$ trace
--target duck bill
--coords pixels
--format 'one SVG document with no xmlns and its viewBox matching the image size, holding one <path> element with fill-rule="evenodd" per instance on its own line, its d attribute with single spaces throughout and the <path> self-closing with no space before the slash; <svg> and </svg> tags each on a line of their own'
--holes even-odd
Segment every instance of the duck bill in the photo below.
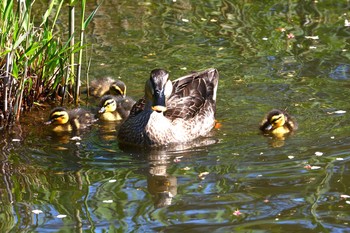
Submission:
<svg viewBox="0 0 350 233">
<path fill-rule="evenodd" d="M 152 110 L 159 112 L 165 112 L 167 110 L 165 102 L 165 97 L 164 93 L 156 93 L 154 96 L 154 105 L 152 106 Z"/>
<path fill-rule="evenodd" d="M 107 108 L 103 107 L 97 112 L 101 114 L 105 112 L 107 110 L 105 109 Z"/>
<path fill-rule="evenodd" d="M 154 106 L 152 106 L 152 110 L 155 111 L 160 112 L 164 112 L 168 109 L 164 106 L 158 105 Z"/>
</svg>

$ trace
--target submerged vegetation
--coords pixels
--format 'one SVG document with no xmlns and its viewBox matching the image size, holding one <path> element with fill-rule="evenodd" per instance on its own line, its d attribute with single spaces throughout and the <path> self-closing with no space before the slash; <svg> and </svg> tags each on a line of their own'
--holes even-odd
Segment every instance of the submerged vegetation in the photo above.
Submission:
<svg viewBox="0 0 350 233">
<path fill-rule="evenodd" d="M 39 23 L 35 21 L 32 12 L 35 2 L 30 0 L 21 0 L 17 1 L 7 0 L 3 0 L 0 6 L 0 44 L 0 128 L 10 125 L 14 122 L 19 120 L 21 112 L 30 110 L 35 105 L 40 106 L 40 103 L 50 100 L 61 101 L 61 104 L 74 100 L 77 105 L 79 101 L 79 89 L 81 74 L 82 52 L 84 45 L 83 39 L 85 29 L 98 9 L 96 8 L 86 20 L 85 17 L 85 10 L 86 0 L 78 1 L 68 0 L 69 12 L 69 38 L 61 38 L 56 27 L 57 20 L 61 12 L 68 9 L 64 7 L 67 1 L 61 0 L 56 0 L 50 1 L 47 9 Z M 74 13 L 77 2 L 81 3 L 81 22 L 79 34 L 74 31 Z M 74 58 L 78 52 L 78 60 L 79 64 L 76 64 Z M 73 41 L 75 37 L 79 38 L 77 42 Z"/>
</svg>

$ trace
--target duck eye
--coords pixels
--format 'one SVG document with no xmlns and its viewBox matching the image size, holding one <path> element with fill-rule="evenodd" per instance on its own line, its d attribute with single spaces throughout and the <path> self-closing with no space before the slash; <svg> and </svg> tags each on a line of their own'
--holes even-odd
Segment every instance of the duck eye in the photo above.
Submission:
<svg viewBox="0 0 350 233">
<path fill-rule="evenodd" d="M 280 119 L 281 119 L 281 116 L 277 116 L 277 117 L 272 118 L 271 123 L 274 123 Z"/>
<path fill-rule="evenodd" d="M 113 103 L 112 99 L 111 101 L 106 101 L 104 107 L 107 107 L 109 105 L 113 104 Z"/>
<path fill-rule="evenodd" d="M 159 96 L 163 93 L 162 92 L 161 90 L 157 90 L 156 88 L 155 93 L 158 97 Z"/>
<path fill-rule="evenodd" d="M 64 114 L 56 114 L 51 117 L 54 119 L 56 119 L 64 116 Z"/>
</svg>

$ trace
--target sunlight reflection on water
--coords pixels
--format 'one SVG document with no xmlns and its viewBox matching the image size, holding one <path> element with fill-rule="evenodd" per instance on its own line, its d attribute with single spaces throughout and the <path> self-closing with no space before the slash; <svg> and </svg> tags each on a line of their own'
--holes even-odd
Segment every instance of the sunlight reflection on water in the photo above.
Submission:
<svg viewBox="0 0 350 233">
<path fill-rule="evenodd" d="M 347 2 L 341 1 L 330 5 L 326 2 L 249 2 L 211 1 L 201 4 L 195 1 L 136 2 L 128 1 L 105 1 L 88 30 L 87 40 L 93 43 L 91 51 L 92 59 L 90 78 L 98 78 L 106 76 L 119 77 L 128 85 L 128 94 L 136 99 L 142 97 L 145 80 L 153 68 L 160 67 L 169 70 L 171 80 L 195 70 L 211 67 L 219 68 L 220 76 L 216 119 L 223 125 L 207 137 L 207 143 L 192 144 L 188 147 L 153 150 L 128 150 L 120 148 L 115 138 L 116 124 L 97 123 L 90 129 L 80 135 L 81 142 L 71 141 L 71 134 L 58 136 L 46 131 L 42 124 L 48 112 L 34 112 L 28 115 L 20 129 L 15 129 L 1 141 L 2 177 L 1 222 L 7 223 L 0 227 L 2 231 L 20 230 L 45 232 L 63 230 L 142 232 L 177 232 L 184 229 L 188 232 L 197 232 L 204 229 L 208 232 L 257 231 L 286 231 L 301 232 L 346 231 L 349 222 L 346 216 L 350 206 L 340 195 L 348 193 L 348 160 L 350 148 L 349 125 L 349 111 L 348 56 L 344 52 L 349 31 L 344 25 Z M 258 125 L 264 115 L 273 108 L 287 109 L 298 121 L 299 129 L 295 134 L 281 142 L 263 136 L 258 130 Z M 33 209 L 43 210 L 43 214 L 33 215 Z M 346 110 L 344 114 L 333 114 L 338 110 Z M 304 37 L 319 35 L 319 40 Z M 61 219 L 56 218 L 60 213 L 68 216 Z M 293 33 L 294 38 L 288 39 L 287 33 Z M 238 216 L 233 214 L 237 209 L 242 214 Z M 96 7 L 92 1 L 90 8 Z M 323 152 L 320 157 L 315 152 Z"/>
</svg>

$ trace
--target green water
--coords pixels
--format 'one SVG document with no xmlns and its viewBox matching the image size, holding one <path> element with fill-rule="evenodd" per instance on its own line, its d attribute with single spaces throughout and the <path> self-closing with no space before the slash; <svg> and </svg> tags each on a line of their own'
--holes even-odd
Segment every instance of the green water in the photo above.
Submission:
<svg viewBox="0 0 350 233">
<path fill-rule="evenodd" d="M 111 76 L 123 80 L 128 87 L 128 95 L 136 99 L 142 97 L 144 84 L 152 68 L 163 68 L 169 71 L 172 80 L 193 71 L 213 67 L 219 70 L 220 76 L 216 116 L 222 127 L 214 130 L 206 139 L 193 142 L 189 147 L 173 148 L 148 151 L 120 149 L 116 140 L 115 124 L 98 123 L 80 135 L 81 141 L 71 141 L 72 135 L 54 135 L 41 124 L 48 117 L 49 109 L 28 114 L 22 124 L 3 136 L 1 143 L 0 204 L 0 232 L 260 232 L 348 232 L 350 221 L 350 198 L 341 195 L 350 195 L 350 135 L 350 102 L 350 66 L 349 57 L 350 27 L 345 25 L 345 20 L 350 20 L 348 1 L 219 1 L 118 1 L 104 1 L 88 30 L 87 41 L 92 44 L 88 52 L 91 57 L 90 79 Z M 258 127 L 260 120 L 272 108 L 285 109 L 298 120 L 299 130 L 284 141 L 277 141 L 259 134 Z M 88 108 L 93 107 L 97 100 L 90 99 Z M 95 2 L 89 2 L 89 10 L 97 7 Z M 32 210 L 41 210 L 38 215 Z M 336 113 L 340 109 L 346 113 Z"/>
</svg>

